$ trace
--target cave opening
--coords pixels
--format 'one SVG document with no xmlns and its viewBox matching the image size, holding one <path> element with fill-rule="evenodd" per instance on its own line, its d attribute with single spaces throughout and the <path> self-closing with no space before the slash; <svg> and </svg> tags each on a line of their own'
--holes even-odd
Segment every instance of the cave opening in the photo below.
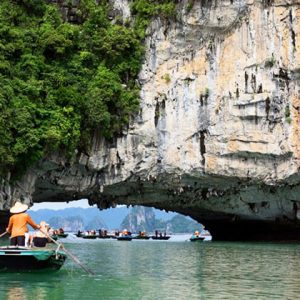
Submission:
<svg viewBox="0 0 300 300">
<path fill-rule="evenodd" d="M 29 214 L 36 223 L 43 221 L 47 223 L 53 228 L 63 228 L 65 232 L 74 233 L 79 231 L 84 232 L 106 230 L 109 232 L 119 232 L 126 229 L 134 234 L 141 232 L 146 232 L 151 235 L 157 233 L 172 235 L 181 235 L 187 237 L 192 235 L 196 231 L 201 231 L 204 226 L 190 217 L 176 212 L 159 209 L 152 207 L 136 205 L 118 205 L 113 208 L 109 208 L 101 210 L 95 205 L 90 206 L 87 198 L 82 200 L 66 202 L 43 202 L 34 204 L 28 211 Z"/>
</svg>

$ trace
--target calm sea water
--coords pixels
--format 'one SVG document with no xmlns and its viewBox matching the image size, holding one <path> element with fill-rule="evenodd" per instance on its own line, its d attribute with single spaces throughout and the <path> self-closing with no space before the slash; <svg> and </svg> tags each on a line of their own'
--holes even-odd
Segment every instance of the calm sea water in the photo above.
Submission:
<svg viewBox="0 0 300 300">
<path fill-rule="evenodd" d="M 89 276 L 69 258 L 60 271 L 44 273 L 0 273 L 0 299 L 28 300 L 65 299 L 75 300 L 82 299 L 198 299 L 300 299 L 300 244 L 250 243 L 224 243 L 218 242 L 196 243 L 189 242 L 183 237 L 174 237 L 168 241 L 138 241 L 124 242 L 113 240 L 95 240 L 87 241 L 73 237 L 61 240 L 69 250 L 79 258 L 85 265 L 97 274 L 93 276 Z"/>
</svg>

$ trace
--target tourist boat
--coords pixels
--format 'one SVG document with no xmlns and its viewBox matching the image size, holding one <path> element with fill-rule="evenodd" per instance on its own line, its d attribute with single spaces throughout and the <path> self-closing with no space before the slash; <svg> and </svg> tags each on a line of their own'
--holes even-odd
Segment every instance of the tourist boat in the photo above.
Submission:
<svg viewBox="0 0 300 300">
<path fill-rule="evenodd" d="M 132 238 L 131 232 L 130 232 L 126 229 L 125 229 L 117 236 L 117 240 L 122 241 L 131 241 L 133 237 Z"/>
<path fill-rule="evenodd" d="M 133 239 L 144 240 L 149 240 L 150 238 L 150 236 L 144 235 L 136 235 L 138 236 L 134 236 Z"/>
<path fill-rule="evenodd" d="M 144 240 L 149 240 L 150 238 L 151 237 L 147 235 L 145 231 L 139 231 L 139 233 L 133 237 L 133 239 Z"/>
<path fill-rule="evenodd" d="M 197 235 L 196 232 L 191 236 L 190 241 L 194 242 L 197 241 L 211 241 L 212 239 L 212 237 L 209 231 L 207 230 L 202 230 L 200 234 L 199 235 L 199 231 Z"/>
<path fill-rule="evenodd" d="M 81 235 L 80 237 L 84 239 L 95 239 L 100 236 L 97 235 Z"/>
<path fill-rule="evenodd" d="M 130 235 L 120 235 L 122 236 L 118 236 L 117 239 L 117 240 L 122 241 L 131 241 L 132 240 L 132 236 Z"/>
<path fill-rule="evenodd" d="M 110 235 L 97 235 L 97 238 L 104 239 L 109 239 L 113 237 Z"/>
<path fill-rule="evenodd" d="M 171 237 L 169 236 L 157 236 L 155 235 L 150 237 L 154 240 L 167 240 Z"/>
<path fill-rule="evenodd" d="M 0 271 L 26 271 L 49 270 L 59 270 L 64 263 L 66 258 L 66 254 L 61 251 L 55 251 L 54 249 L 44 248 L 46 249 L 36 248 L 32 248 L 17 246 L 0 246 Z"/>
<path fill-rule="evenodd" d="M 193 234 L 190 239 L 190 241 L 194 242 L 197 241 L 203 241 L 205 238 L 201 236 L 197 236 Z"/>
<path fill-rule="evenodd" d="M 65 238 L 69 235 L 65 233 L 60 233 L 56 235 L 58 236 L 56 237 L 61 238 Z"/>
</svg>

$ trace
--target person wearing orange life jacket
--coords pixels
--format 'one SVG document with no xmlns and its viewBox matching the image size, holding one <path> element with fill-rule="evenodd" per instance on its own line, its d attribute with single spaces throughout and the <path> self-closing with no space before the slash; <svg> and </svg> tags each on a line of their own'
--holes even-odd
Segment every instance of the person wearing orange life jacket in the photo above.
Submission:
<svg viewBox="0 0 300 300">
<path fill-rule="evenodd" d="M 35 229 L 39 229 L 41 227 L 40 226 L 36 224 L 26 212 L 29 206 L 20 202 L 16 202 L 12 208 L 11 207 L 10 212 L 12 215 L 9 220 L 9 223 L 7 228 L 6 229 L 7 232 L 11 234 L 10 241 L 10 245 L 17 246 L 15 245 L 21 246 L 25 246 L 25 235 L 28 231 L 27 224 L 28 224 Z"/>
</svg>

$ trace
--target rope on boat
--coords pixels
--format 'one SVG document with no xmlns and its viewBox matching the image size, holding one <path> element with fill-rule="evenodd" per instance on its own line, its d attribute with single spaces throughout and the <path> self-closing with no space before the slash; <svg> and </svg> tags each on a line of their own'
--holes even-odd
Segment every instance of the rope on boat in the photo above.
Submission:
<svg viewBox="0 0 300 300">
<path fill-rule="evenodd" d="M 58 252 L 61 247 L 60 243 L 57 247 L 57 249 L 55 251 L 55 257 L 57 261 L 59 258 L 59 253 Z"/>
</svg>

